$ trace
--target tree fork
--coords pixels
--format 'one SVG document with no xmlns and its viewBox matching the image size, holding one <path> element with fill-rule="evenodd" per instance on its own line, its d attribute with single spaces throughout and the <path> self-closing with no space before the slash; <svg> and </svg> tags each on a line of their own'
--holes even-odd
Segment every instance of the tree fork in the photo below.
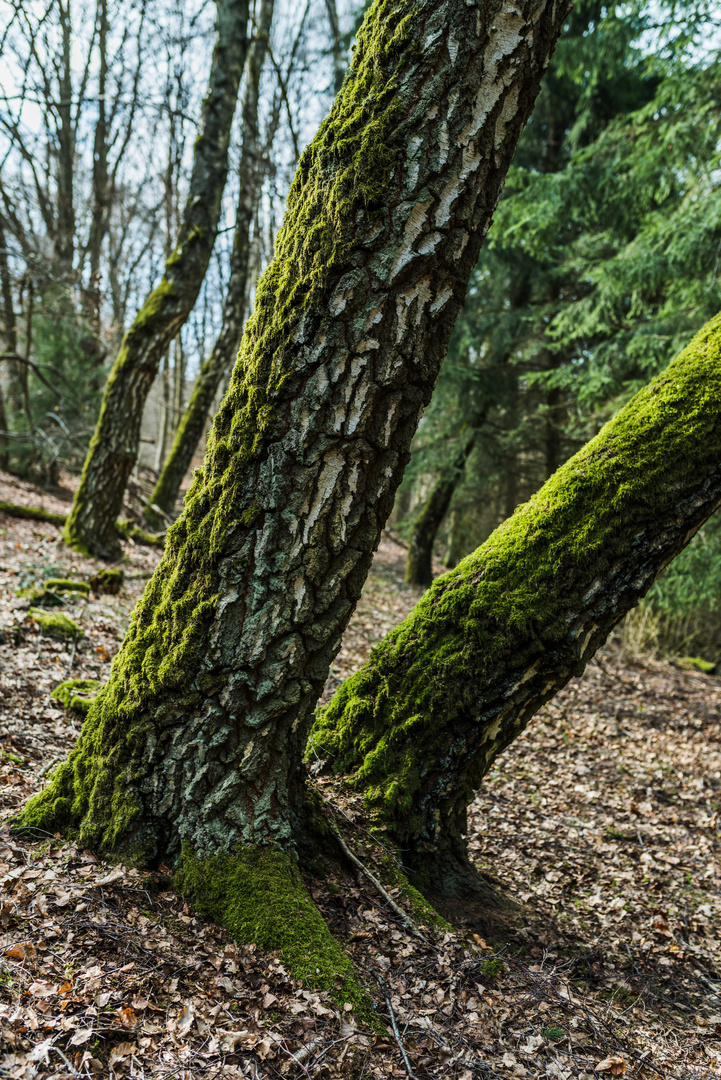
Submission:
<svg viewBox="0 0 721 1080">
<path fill-rule="evenodd" d="M 721 314 L 709 323 L 671 365 L 639 394 L 482 545 L 453 571 L 437 579 L 407 619 L 374 650 L 370 661 L 343 685 L 318 718 L 313 735 L 317 752 L 331 756 L 334 771 L 345 773 L 352 788 L 364 791 L 368 810 L 380 817 L 427 889 L 452 895 L 472 891 L 473 877 L 465 842 L 466 807 L 495 758 L 521 733 L 537 710 L 583 668 L 610 632 L 721 503 Z"/>
<path fill-rule="evenodd" d="M 140 862 L 207 866 L 194 878 L 198 890 L 222 896 L 211 882 L 215 858 L 262 859 L 269 847 L 291 860 L 306 829 L 303 754 L 316 703 L 358 597 L 402 474 L 420 411 L 427 403 L 508 167 L 568 8 L 562 2 L 491 0 L 482 8 L 461 0 L 376 0 L 359 32 L 351 68 L 331 112 L 300 162 L 272 263 L 262 278 L 229 389 L 213 424 L 203 468 L 196 475 L 181 516 L 169 532 L 165 553 L 139 603 L 107 684 L 92 704 L 76 747 L 22 814 L 22 824 L 74 833 L 80 842 Z M 243 917 L 232 923 L 241 936 L 254 921 Z M 255 905 L 267 902 L 259 885 Z"/>
<path fill-rule="evenodd" d="M 200 132 L 195 144 L 189 192 L 176 248 L 167 261 L 161 282 L 150 293 L 124 337 L 107 382 L 99 416 L 64 533 L 68 545 L 101 558 L 116 559 L 121 553 L 116 527 L 128 481 L 137 458 L 143 408 L 164 353 L 189 316 L 203 282 L 216 237 L 228 166 L 228 148 L 234 112 L 246 55 L 247 39 L 248 0 L 217 0 L 216 39 Z"/>
</svg>

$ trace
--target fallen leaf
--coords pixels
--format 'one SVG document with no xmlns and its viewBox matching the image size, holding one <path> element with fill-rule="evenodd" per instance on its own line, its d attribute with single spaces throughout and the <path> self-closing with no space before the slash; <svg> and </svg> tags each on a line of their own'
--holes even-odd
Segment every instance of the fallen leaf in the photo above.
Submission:
<svg viewBox="0 0 721 1080">
<path fill-rule="evenodd" d="M 122 1042 L 112 1049 L 110 1054 L 109 1063 L 111 1066 L 124 1058 L 136 1053 L 138 1049 L 136 1044 L 132 1042 Z"/>
<path fill-rule="evenodd" d="M 626 1068 L 626 1062 L 622 1057 L 615 1056 L 604 1059 L 595 1065 L 596 1072 L 609 1072 L 613 1075 L 618 1076 L 624 1075 Z"/>
<path fill-rule="evenodd" d="M 78 1028 L 70 1039 L 70 1045 L 79 1046 L 87 1042 L 93 1035 L 93 1028 Z"/>
</svg>

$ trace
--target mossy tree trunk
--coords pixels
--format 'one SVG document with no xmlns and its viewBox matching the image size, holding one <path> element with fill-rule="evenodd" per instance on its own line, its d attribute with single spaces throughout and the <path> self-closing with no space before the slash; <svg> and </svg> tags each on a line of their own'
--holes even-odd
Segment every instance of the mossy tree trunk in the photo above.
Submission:
<svg viewBox="0 0 721 1080">
<path fill-rule="evenodd" d="M 25 824 L 72 832 L 84 844 L 150 863 L 161 858 L 189 867 L 195 896 L 214 886 L 210 909 L 238 927 L 251 924 L 222 904 L 237 902 L 217 882 L 248 866 L 249 852 L 275 848 L 290 864 L 305 825 L 302 757 L 318 697 L 358 597 L 408 456 L 420 411 L 427 403 L 508 167 L 567 11 L 563 4 L 524 0 L 517 6 L 498 0 L 480 8 L 461 0 L 376 0 L 360 29 L 351 69 L 331 112 L 299 163 L 273 262 L 261 279 L 229 390 L 215 418 L 203 467 L 197 474 L 156 571 L 139 603 L 107 684 L 92 705 L 77 745 L 21 816 Z M 256 914 L 261 919 L 266 897 L 258 896 Z"/>
<path fill-rule="evenodd" d="M 239 172 L 240 187 L 227 293 L 225 297 L 221 330 L 209 357 L 203 362 L 188 405 L 183 414 L 169 453 L 164 463 L 145 512 L 146 521 L 153 528 L 162 528 L 173 512 L 180 488 L 202 436 L 206 421 L 222 380 L 229 370 L 235 358 L 241 336 L 246 303 L 251 251 L 251 228 L 263 178 L 258 126 L 258 112 L 260 79 L 272 23 L 274 0 L 262 0 L 256 28 L 248 53 L 242 105 L 242 145 Z"/>
<path fill-rule="evenodd" d="M 475 444 L 476 436 L 475 431 L 464 443 L 449 466 L 444 471 L 431 490 L 414 522 L 406 561 L 404 579 L 411 584 L 426 586 L 430 585 L 433 579 L 432 568 L 433 547 L 437 534 L 449 508 L 453 495 L 463 474 L 466 462 Z"/>
<path fill-rule="evenodd" d="M 121 553 L 115 524 L 122 509 L 124 493 L 138 453 L 143 408 L 163 355 L 191 312 L 205 276 L 216 236 L 228 166 L 228 147 L 234 112 L 246 55 L 248 0 L 217 0 L 216 38 L 206 98 L 203 104 L 201 130 L 195 144 L 189 191 L 176 248 L 167 260 L 162 280 L 150 293 L 122 341 L 106 386 L 99 417 L 64 533 L 67 544 L 103 558 L 116 558 Z"/>
<path fill-rule="evenodd" d="M 537 710 L 584 667 L 615 626 L 721 502 L 721 318 L 709 323 L 670 367 L 639 394 L 474 553 L 434 583 L 411 614 L 374 652 L 370 662 L 342 686 L 319 718 L 314 734 L 318 752 L 329 756 L 335 770 L 347 774 L 352 786 L 365 792 L 368 808 L 385 822 L 389 832 L 428 889 L 454 894 L 477 886 L 466 854 L 466 807 L 495 758 L 521 733 Z"/>
</svg>

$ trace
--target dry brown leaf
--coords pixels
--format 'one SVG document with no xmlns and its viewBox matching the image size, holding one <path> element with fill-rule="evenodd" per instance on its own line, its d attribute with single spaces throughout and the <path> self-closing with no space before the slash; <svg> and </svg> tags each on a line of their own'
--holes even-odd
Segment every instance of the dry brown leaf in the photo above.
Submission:
<svg viewBox="0 0 721 1080">
<path fill-rule="evenodd" d="M 122 1042 L 112 1049 L 109 1060 L 111 1066 L 124 1058 L 137 1053 L 138 1049 L 137 1044 L 133 1042 Z"/>
<path fill-rule="evenodd" d="M 613 1056 L 604 1059 L 596 1064 L 595 1069 L 598 1072 L 609 1072 L 615 1076 L 621 1076 L 625 1074 L 626 1066 L 626 1060 L 619 1056 Z"/>
</svg>

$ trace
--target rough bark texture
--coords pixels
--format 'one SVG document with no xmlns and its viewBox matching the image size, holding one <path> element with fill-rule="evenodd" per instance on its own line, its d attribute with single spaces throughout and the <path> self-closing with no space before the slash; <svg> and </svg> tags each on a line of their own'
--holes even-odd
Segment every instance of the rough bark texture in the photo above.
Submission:
<svg viewBox="0 0 721 1080">
<path fill-rule="evenodd" d="M 246 54 L 246 28 L 249 0 L 218 0 L 217 35 L 211 66 L 208 92 L 204 102 L 200 136 L 196 139 L 188 200 L 185 208 L 177 247 L 166 263 L 164 275 L 159 285 L 151 292 L 124 338 L 107 384 L 96 429 L 91 443 L 65 532 L 66 543 L 104 558 L 117 558 L 120 552 L 115 524 L 122 509 L 123 496 L 137 456 L 143 407 L 164 352 L 187 318 L 199 293 L 215 240 L 227 173 L 229 136 Z"/>
<path fill-rule="evenodd" d="M 585 665 L 613 628 L 721 502 L 721 315 L 709 323 L 669 368 L 638 395 L 473 554 L 436 581 L 408 618 L 376 649 L 366 667 L 345 683 L 319 718 L 313 738 L 338 771 L 349 774 L 351 785 L 366 792 L 367 805 L 385 820 L 390 833 L 432 890 L 459 892 L 468 877 L 464 835 L 467 803 L 497 755 L 520 734 L 536 711 Z"/>
<path fill-rule="evenodd" d="M 225 298 L 221 331 L 210 355 L 202 365 L 189 402 L 180 422 L 169 454 L 162 468 L 145 513 L 146 519 L 151 528 L 162 528 L 173 512 L 180 488 L 202 436 L 206 421 L 222 380 L 235 359 L 242 332 L 246 303 L 251 252 L 250 233 L 263 176 L 259 143 L 258 112 L 260 79 L 273 17 L 274 0 L 262 0 L 256 30 L 249 49 L 242 105 L 242 146 L 239 170 L 240 187 L 227 293 Z"/>
<path fill-rule="evenodd" d="M 109 682 L 92 705 L 76 748 L 22 815 L 25 823 L 74 831 L 81 841 L 142 859 L 214 858 L 216 853 L 266 845 L 293 852 L 303 803 L 302 757 L 316 702 L 363 583 L 403 470 L 420 410 L 428 400 L 505 174 L 567 10 L 561 3 L 496 1 L 481 7 L 459 0 L 376 1 L 361 29 L 350 72 L 328 118 L 301 159 L 273 262 L 261 281 L 228 393 L 216 416 L 203 469 L 196 476 L 181 517 L 169 532 L 166 552 L 134 614 L 125 643 L 114 661 Z"/>
<path fill-rule="evenodd" d="M 427 586 L 433 581 L 432 567 L 432 555 L 435 538 L 448 510 L 454 493 L 463 473 L 466 461 L 475 445 L 475 432 L 471 437 L 467 438 L 451 464 L 443 473 L 432 489 L 414 523 L 411 535 L 405 569 L 405 581 L 412 584 Z"/>
</svg>

